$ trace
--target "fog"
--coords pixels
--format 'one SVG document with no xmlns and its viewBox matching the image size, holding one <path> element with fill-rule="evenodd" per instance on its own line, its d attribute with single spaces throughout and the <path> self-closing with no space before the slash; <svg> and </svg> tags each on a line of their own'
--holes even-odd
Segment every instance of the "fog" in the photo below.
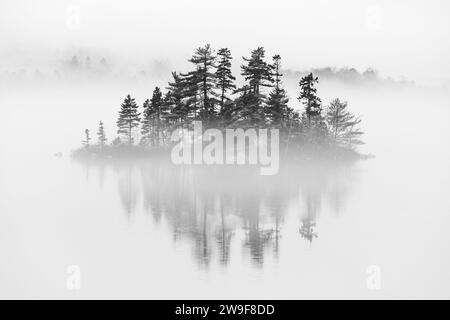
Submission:
<svg viewBox="0 0 450 320">
<path fill-rule="evenodd" d="M 448 192 L 450 184 L 448 137 L 449 96 L 446 92 L 421 90 L 413 87 L 398 89 L 370 87 L 354 87 L 322 83 L 318 90 L 324 102 L 337 96 L 347 100 L 353 111 L 363 116 L 364 140 L 362 151 L 377 156 L 349 166 L 285 167 L 271 180 L 265 180 L 254 172 L 204 172 L 187 168 L 182 172 L 149 162 L 101 163 L 78 163 L 69 157 L 70 151 L 79 147 L 83 128 L 95 128 L 100 118 L 104 121 L 109 140 L 115 136 L 115 119 L 120 102 L 126 93 L 133 92 L 140 103 L 150 94 L 150 85 L 111 85 L 89 83 L 20 89 L 16 87 L 2 94 L 1 189 L 1 252 L 3 257 L 0 292 L 2 297 L 55 297 L 62 298 L 135 297 L 144 298 L 244 298 L 356 297 L 369 298 L 406 297 L 448 298 L 449 236 L 447 231 L 450 226 Z M 65 288 L 67 265 L 79 265 L 83 273 L 82 289 L 76 293 Z M 380 266 L 383 275 L 382 290 L 372 292 L 366 288 L 366 268 L 371 265 Z M 309 241 L 298 232 L 306 220 L 314 222 L 317 235 Z M 220 231 L 226 229 L 227 246 L 221 245 Z M 286 84 L 293 96 L 294 84 Z M 61 159 L 53 155 L 58 152 L 64 153 Z"/>
<path fill-rule="evenodd" d="M 1 67 L 0 72 L 11 64 L 22 64 L 24 60 L 30 63 L 37 60 L 44 61 L 69 49 L 106 52 L 130 62 L 155 60 L 169 60 L 176 66 L 180 66 L 192 52 L 193 48 L 209 43 L 215 48 L 229 47 L 236 58 L 246 55 L 254 48 L 262 45 L 278 53 L 284 58 L 285 66 L 294 70 L 315 67 L 332 66 L 350 66 L 363 70 L 369 67 L 375 68 L 385 75 L 396 77 L 405 76 L 425 84 L 448 84 L 450 65 L 447 58 L 450 54 L 449 37 L 450 23 L 447 18 L 450 11 L 450 5 L 444 0 L 425 1 L 421 0 L 407 1 L 346 0 L 338 2 L 329 0 L 313 1 L 300 1 L 294 0 L 246 2 L 235 0 L 226 2 L 205 0 L 190 2 L 178 0 L 160 1 L 120 1 L 112 3 L 106 0 L 92 1 L 45 0 L 38 3 L 30 0 L 5 0 L 0 3 Z"/>
<path fill-rule="evenodd" d="M 1 80 L 0 171 L 0 298 L 200 298 L 450 298 L 450 216 L 450 146 L 450 94 L 442 88 L 448 78 L 448 20 L 443 19 L 449 9 L 447 1 L 406 2 L 349 1 L 347 7 L 320 0 L 317 4 L 292 2 L 258 2 L 258 8 L 231 1 L 217 16 L 207 15 L 208 30 L 197 33 L 201 13 L 218 11 L 223 5 L 215 2 L 198 2 L 196 11 L 186 2 L 129 2 L 123 4 L 53 1 L 41 2 L 40 6 L 24 1 L 1 1 L 0 28 L 2 40 L 2 70 L 8 72 Z M 69 156 L 81 143 L 85 127 L 94 132 L 103 120 L 109 142 L 116 138 L 116 121 L 121 102 L 130 93 L 140 105 L 150 96 L 155 85 L 165 88 L 170 70 L 187 70 L 186 60 L 196 47 L 210 41 L 214 48 L 226 45 L 232 49 L 236 74 L 243 59 L 257 45 L 265 45 L 270 55 L 280 52 L 285 69 L 300 70 L 325 66 L 353 66 L 361 70 L 373 66 L 385 77 L 405 75 L 417 85 L 386 82 L 351 83 L 319 78 L 318 93 L 325 105 L 337 97 L 348 102 L 351 111 L 361 116 L 365 143 L 359 151 L 375 157 L 350 163 L 284 163 L 276 176 L 264 177 L 253 167 L 233 168 L 176 166 L 167 161 L 126 159 L 110 161 L 77 161 Z M 117 69 L 104 75 L 62 73 L 61 78 L 54 77 L 53 69 L 65 70 L 62 63 L 76 54 L 89 54 L 98 61 L 105 55 Z M 370 5 L 382 7 L 382 29 L 365 28 L 366 8 Z M 298 79 L 287 77 L 284 82 L 292 107 L 300 111 Z M 67 268 L 76 264 L 81 270 L 81 290 L 67 290 Z M 81 9 L 81 25 L 73 30 L 66 27 L 66 9 L 72 5 Z M 368 267 L 377 266 L 381 271 L 381 289 L 372 291 L 367 287 Z M 255 12 L 283 30 L 280 39 L 270 23 L 256 27 L 245 20 L 247 14 Z M 9 71 L 45 69 L 45 77 L 11 77 Z M 317 17 L 322 22 L 307 35 L 300 31 L 315 22 Z M 230 28 L 219 18 L 235 14 Z M 146 76 L 135 77 L 141 68 L 147 68 Z M 156 76 L 150 70 L 161 70 Z"/>
</svg>

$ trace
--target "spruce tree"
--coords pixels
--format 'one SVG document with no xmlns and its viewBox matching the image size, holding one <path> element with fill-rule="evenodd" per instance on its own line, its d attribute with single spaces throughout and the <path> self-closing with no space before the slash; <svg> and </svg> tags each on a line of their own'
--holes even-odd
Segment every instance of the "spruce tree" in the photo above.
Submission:
<svg viewBox="0 0 450 320">
<path fill-rule="evenodd" d="M 133 140 L 132 135 L 134 129 L 139 126 L 140 122 L 140 113 L 138 113 L 138 107 L 136 103 L 134 98 L 129 95 L 128 94 L 121 106 L 121 110 L 119 112 L 119 117 L 117 121 L 118 130 L 118 134 L 122 134 L 128 140 L 128 144 L 131 145 L 133 144 Z"/>
<path fill-rule="evenodd" d="M 311 124 L 311 118 L 321 115 L 321 102 L 320 98 L 316 95 L 317 89 L 315 88 L 315 84 L 318 83 L 318 77 L 314 77 L 312 73 L 300 79 L 299 85 L 301 89 L 299 98 L 297 99 L 305 105 L 305 109 L 306 115 L 308 119 L 309 124 Z"/>
<path fill-rule="evenodd" d="M 86 148 L 88 148 L 90 145 L 90 139 L 91 141 L 90 133 L 89 129 L 85 129 L 85 140 L 82 141 L 83 146 Z"/>
<path fill-rule="evenodd" d="M 267 108 L 266 112 L 269 119 L 269 121 L 272 126 L 279 127 L 285 129 L 287 126 L 288 114 L 290 110 L 287 104 L 289 100 L 287 96 L 286 91 L 282 88 L 281 83 L 281 59 L 280 55 L 275 55 L 273 58 L 273 63 L 272 67 L 273 71 L 273 75 L 275 84 L 273 89 L 270 93 L 267 103 Z"/>
<path fill-rule="evenodd" d="M 167 115 L 167 109 L 166 105 L 163 100 L 162 93 L 159 87 L 155 87 L 154 92 L 153 90 L 152 98 L 145 101 L 143 106 L 144 110 L 142 122 L 142 138 L 141 142 L 146 146 L 150 141 L 155 146 L 159 146 L 164 128 L 163 127 L 164 121 Z"/>
<path fill-rule="evenodd" d="M 103 122 L 101 120 L 99 123 L 99 127 L 97 133 L 98 141 L 98 145 L 103 149 L 106 144 L 107 140 L 104 128 Z"/>
<path fill-rule="evenodd" d="M 335 144 L 342 145 L 348 144 L 351 148 L 355 145 L 364 143 L 359 139 L 363 133 L 357 127 L 361 121 L 361 120 L 347 110 L 348 102 L 342 102 L 337 98 L 332 101 L 327 109 L 325 117 L 329 130 L 329 134 L 332 140 Z"/>
<path fill-rule="evenodd" d="M 155 118 L 155 133 L 154 133 L 157 146 L 160 146 L 163 130 L 163 122 L 165 118 L 167 115 L 167 110 L 165 105 L 163 104 L 162 93 L 159 87 L 155 87 L 152 97 L 150 101 L 151 105 L 151 109 L 154 110 Z"/>
<path fill-rule="evenodd" d="M 153 132 L 155 124 L 154 115 L 154 111 L 151 106 L 150 100 L 146 99 L 143 105 L 143 114 L 142 121 L 141 136 L 142 134 L 141 140 L 141 144 L 145 146 L 146 146 L 151 142 L 153 142 Z"/>
<path fill-rule="evenodd" d="M 315 77 L 311 72 L 306 76 L 301 78 L 299 83 L 300 87 L 300 95 L 297 99 L 302 102 L 305 107 L 304 111 L 301 116 L 301 126 L 300 131 L 305 143 L 316 146 L 323 145 L 328 142 L 327 135 L 328 137 L 327 125 L 322 113 L 321 99 L 317 95 L 317 90 L 315 86 L 318 82 L 318 77 Z"/>
<path fill-rule="evenodd" d="M 166 126 L 170 126 L 176 120 L 173 115 L 172 110 L 172 92 L 169 90 L 164 93 L 162 100 L 162 104 L 167 111 L 167 115 L 165 117 L 164 121 L 166 125 Z"/>
<path fill-rule="evenodd" d="M 231 51 L 227 48 L 222 48 L 216 53 L 219 59 L 215 75 L 217 79 L 217 87 L 220 92 L 220 115 L 223 116 L 227 113 L 226 106 L 227 104 L 229 107 L 231 99 L 228 97 L 227 92 L 236 89 L 234 82 L 237 79 L 232 75 L 231 68 Z"/>
</svg>

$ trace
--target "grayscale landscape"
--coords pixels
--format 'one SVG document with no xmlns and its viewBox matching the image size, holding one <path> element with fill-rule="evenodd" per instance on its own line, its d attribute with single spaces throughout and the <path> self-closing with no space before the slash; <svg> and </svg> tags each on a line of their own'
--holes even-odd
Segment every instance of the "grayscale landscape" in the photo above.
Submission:
<svg viewBox="0 0 450 320">
<path fill-rule="evenodd" d="M 45 1 L 40 4 L 22 0 L 0 2 L 0 255 L 0 298 L 115 299 L 291 299 L 336 298 L 379 299 L 450 298 L 450 125 L 449 3 L 441 1 L 333 1 L 261 1 L 255 9 L 250 3 L 209 1 L 127 2 Z M 280 128 L 282 152 L 279 171 L 275 175 L 262 176 L 257 165 L 176 165 L 170 161 L 170 145 L 150 145 L 139 127 L 128 144 L 117 128 L 119 112 L 128 94 L 135 99 L 143 118 L 143 105 L 158 86 L 167 95 L 174 70 L 182 75 L 196 70 L 190 60 L 198 49 L 209 45 L 215 55 L 221 47 L 231 49 L 231 67 L 237 90 L 230 90 L 230 105 L 241 106 L 235 126 Z M 266 119 L 260 123 L 241 121 L 247 94 L 251 94 L 241 68 L 259 47 L 264 47 L 268 65 L 276 54 L 281 55 L 280 86 L 287 96 L 286 126 Z M 330 122 L 322 121 L 327 125 L 325 141 L 311 140 L 302 128 L 309 118 L 299 82 L 312 74 L 319 79 L 312 82 L 320 98 L 323 116 L 335 98 L 345 101 L 363 133 L 343 147 L 329 141 Z M 180 123 L 188 128 L 201 112 L 178 119 L 167 117 L 167 132 Z M 74 290 L 67 283 L 74 265 L 80 273 L 81 285 Z M 212 107 L 220 105 L 219 99 L 210 105 L 216 120 L 208 122 L 211 127 L 226 120 Z M 108 141 L 101 148 L 96 135 L 101 120 Z M 270 87 L 261 87 L 263 106 L 276 86 L 273 80 Z M 293 120 L 300 128 L 290 141 Z M 86 142 L 85 129 L 89 129 L 91 141 Z"/>
</svg>

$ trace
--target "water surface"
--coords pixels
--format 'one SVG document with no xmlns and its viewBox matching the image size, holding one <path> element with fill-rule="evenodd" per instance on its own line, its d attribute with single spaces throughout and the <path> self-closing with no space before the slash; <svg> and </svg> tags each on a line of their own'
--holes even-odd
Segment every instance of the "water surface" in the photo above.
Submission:
<svg viewBox="0 0 450 320">
<path fill-rule="evenodd" d="M 78 146 L 85 126 L 95 131 L 98 120 L 104 120 L 109 138 L 114 136 L 114 123 L 120 100 L 132 88 L 99 85 L 91 86 L 13 89 L 4 91 L 0 97 L 0 106 L 3 115 L 0 176 L 0 296 L 4 298 L 339 298 L 450 298 L 450 203 L 449 96 L 444 93 L 419 89 L 339 88 L 322 86 L 323 100 L 337 96 L 347 99 L 352 110 L 362 115 L 366 144 L 361 151 L 375 154 L 376 158 L 351 164 L 299 164 L 282 166 L 277 176 L 260 177 L 258 168 L 179 167 L 150 160 L 130 160 L 81 163 L 69 158 L 69 151 Z M 66 289 L 68 265 L 79 265 L 81 272 L 81 290 L 73 291 Z M 381 289 L 371 291 L 367 286 L 367 268 L 374 265 L 381 269 Z M 149 92 L 148 88 L 134 87 L 139 102 Z M 58 151 L 64 152 L 61 158 L 53 156 Z"/>
</svg>

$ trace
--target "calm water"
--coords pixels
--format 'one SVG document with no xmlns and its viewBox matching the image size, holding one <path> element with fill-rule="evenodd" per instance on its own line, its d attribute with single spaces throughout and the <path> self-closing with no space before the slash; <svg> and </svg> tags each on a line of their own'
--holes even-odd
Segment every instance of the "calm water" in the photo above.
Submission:
<svg viewBox="0 0 450 320">
<path fill-rule="evenodd" d="M 352 110 L 363 116 L 363 128 L 366 133 L 363 151 L 375 154 L 376 158 L 345 166 L 301 164 L 282 166 L 278 175 L 263 178 L 255 168 L 180 167 L 153 161 L 128 161 L 79 163 L 69 158 L 69 151 L 79 145 L 85 126 L 94 131 L 99 120 L 104 120 L 110 137 L 114 136 L 114 121 L 120 100 L 130 87 L 111 88 L 106 85 L 100 87 L 25 89 L 5 90 L 0 97 L 0 107 L 4 115 L 2 129 L 0 179 L 0 297 L 53 298 L 413 298 L 450 298 L 450 204 L 449 95 L 435 91 L 321 87 L 324 101 L 336 96 L 347 99 Z M 81 290 L 73 291 L 66 289 L 67 268 L 75 264 L 81 269 Z M 377 266 L 381 272 L 379 291 L 367 288 L 369 266 Z M 149 92 L 148 88 L 137 87 L 138 103 Z M 63 158 L 53 156 L 58 151 L 63 151 Z"/>
</svg>

